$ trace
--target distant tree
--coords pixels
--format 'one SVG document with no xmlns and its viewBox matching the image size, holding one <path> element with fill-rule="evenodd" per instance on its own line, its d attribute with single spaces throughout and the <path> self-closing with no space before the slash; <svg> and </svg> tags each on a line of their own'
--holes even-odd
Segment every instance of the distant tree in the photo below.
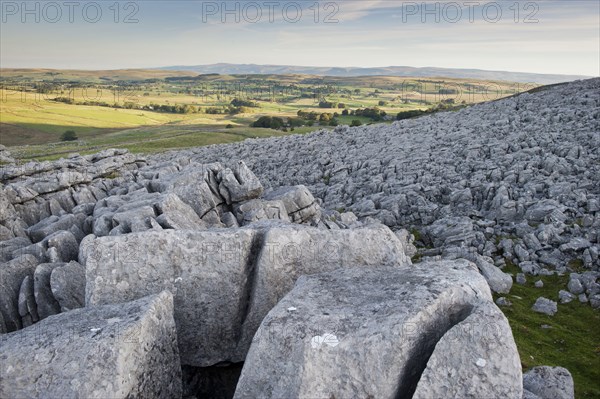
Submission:
<svg viewBox="0 0 600 399">
<path fill-rule="evenodd" d="M 303 119 L 299 118 L 290 118 L 292 117 L 288 118 L 287 123 L 290 127 L 298 127 L 302 126 L 306 123 Z"/>
<path fill-rule="evenodd" d="M 270 128 L 272 117 L 268 116 L 261 116 L 254 122 L 249 126 L 254 127 L 261 128 L 259 127 L 266 128 Z"/>
<path fill-rule="evenodd" d="M 379 106 L 386 106 L 387 104 L 387 102 L 383 100 L 380 100 L 378 103 Z"/>
<path fill-rule="evenodd" d="M 227 113 L 231 114 L 229 115 L 233 115 L 237 114 L 242 113 L 242 108 L 244 107 L 239 107 L 231 106 L 231 105 L 227 107 Z M 246 108 L 245 106 L 244 108 Z"/>
<path fill-rule="evenodd" d="M 205 109 L 205 113 L 208 114 L 220 114 L 224 113 L 224 109 L 223 108 L 213 107 L 209 107 Z"/>
<path fill-rule="evenodd" d="M 351 121 L 351 125 L 349 126 L 361 126 L 362 124 L 361 120 L 355 119 Z"/>
<path fill-rule="evenodd" d="M 234 98 L 231 102 L 230 104 L 236 107 L 243 107 L 241 106 L 248 107 L 259 107 L 259 104 L 256 103 L 248 100 L 243 100 L 236 98 Z"/>
<path fill-rule="evenodd" d="M 329 126 L 337 126 L 339 125 L 339 121 L 335 118 L 332 118 L 329 122 Z"/>
<path fill-rule="evenodd" d="M 396 119 L 399 120 L 407 119 L 423 115 L 424 115 L 431 112 L 427 110 L 417 110 L 419 109 L 415 110 L 402 111 L 397 114 Z"/>
<path fill-rule="evenodd" d="M 284 126 L 284 122 L 282 118 L 276 117 L 266 116 L 262 116 L 256 121 L 254 122 L 249 126 L 254 127 L 258 127 L 275 129 L 279 129 L 283 127 Z"/>
<path fill-rule="evenodd" d="M 345 115 L 349 115 L 349 113 L 348 109 L 344 109 L 342 112 L 342 115 L 347 116 Z"/>
<path fill-rule="evenodd" d="M 78 140 L 78 138 L 74 130 L 66 130 L 61 136 L 61 140 L 64 141 L 74 141 Z"/>
<path fill-rule="evenodd" d="M 379 121 L 383 120 L 386 115 L 386 112 L 379 109 L 380 108 L 374 107 L 376 108 L 372 108 L 358 109 L 354 111 L 354 115 L 359 116 L 367 117 L 373 120 L 374 121 Z"/>
<path fill-rule="evenodd" d="M 283 127 L 284 126 L 284 122 L 282 118 L 277 117 L 273 117 L 272 119 L 271 126 L 272 129 L 279 129 Z"/>
<path fill-rule="evenodd" d="M 319 121 L 320 123 L 325 122 L 329 122 L 332 118 L 332 114 L 328 113 L 322 113 L 319 117 Z"/>
<path fill-rule="evenodd" d="M 226 128 L 230 129 L 234 127 L 232 124 L 228 124 L 227 123 Z"/>
<path fill-rule="evenodd" d="M 321 100 L 319 103 L 319 108 L 336 108 L 338 107 L 338 103 L 327 101 L 325 100 Z"/>
<path fill-rule="evenodd" d="M 183 113 L 187 114 L 196 113 L 198 112 L 197 107 L 196 107 L 192 105 L 185 104 L 182 109 Z"/>
</svg>

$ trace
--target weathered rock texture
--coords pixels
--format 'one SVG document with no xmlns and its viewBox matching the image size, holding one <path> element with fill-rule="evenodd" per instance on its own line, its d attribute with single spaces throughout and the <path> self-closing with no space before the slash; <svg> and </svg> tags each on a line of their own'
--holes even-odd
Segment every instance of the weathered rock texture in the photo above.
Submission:
<svg viewBox="0 0 600 399">
<path fill-rule="evenodd" d="M 110 398 L 143 397 L 170 398 L 181 396 L 181 372 L 179 361 L 175 325 L 172 315 L 173 305 L 171 293 L 164 293 L 124 304 L 85 308 L 50 317 L 24 330 L 0 336 L 0 397 L 7 398 L 38 397 L 83 398 Z"/>
<path fill-rule="evenodd" d="M 391 123 L 353 128 L 342 126 L 326 131 L 160 154 L 142 158 L 119 149 L 49 162 L 3 165 L 0 169 L 0 334 L 21 330 L 26 338 L 32 329 L 58 318 L 69 324 L 85 310 L 72 310 L 90 304 L 125 302 L 168 289 L 174 294 L 174 314 L 183 363 L 190 365 L 189 381 L 204 381 L 220 368 L 243 361 L 255 332 L 267 313 L 288 293 L 301 276 L 331 271 L 341 282 L 351 267 L 361 273 L 391 265 L 413 274 L 408 256 L 428 260 L 470 259 L 494 292 L 508 294 L 513 278 L 501 269 L 511 263 L 520 267 L 516 282 L 537 281 L 542 275 L 573 273 L 564 289 L 534 308 L 552 315 L 566 302 L 577 300 L 583 306 L 600 307 L 600 97 L 600 78 L 556 86 L 451 112 Z M 458 291 L 472 307 L 456 318 L 453 307 L 444 320 L 452 319 L 427 355 L 429 363 L 420 362 L 419 380 L 412 376 L 401 380 L 415 395 L 486 396 L 484 386 L 497 384 L 515 371 L 510 362 L 503 364 L 479 356 L 473 365 L 470 357 L 483 347 L 494 358 L 500 350 L 511 354 L 513 341 L 504 328 L 505 321 L 487 298 L 481 303 L 470 302 L 474 293 Z M 484 317 L 498 322 L 497 344 L 487 344 L 478 330 L 449 343 L 449 331 L 462 331 L 467 321 Z M 501 388 L 490 388 L 490 396 L 512 395 L 519 388 L 509 382 Z M 360 367 L 351 362 L 344 366 L 356 372 L 357 384 L 369 384 Z M 369 294 L 393 302 L 383 285 Z M 332 336 L 318 335 L 314 345 L 327 348 Z M 333 303 L 351 310 L 354 305 L 336 294 Z M 395 332 L 385 331 L 375 338 L 392 337 L 384 345 L 395 346 Z M 392 392 L 397 379 L 380 383 L 381 392 Z M 440 283 L 449 281 L 455 270 L 440 270 Z M 472 352 L 456 349 L 456 360 L 448 355 L 449 349 L 475 345 Z M 8 151 L 0 147 L 0 162 L 14 162 Z M 306 370 L 317 385 L 322 381 L 313 368 Z M 297 382 L 297 393 L 317 388 Z M 322 378 L 329 378 L 340 368 L 322 373 Z M 456 387 L 447 383 L 450 377 L 462 382 Z M 426 310 L 409 307 L 420 318 Z M 409 367 L 401 361 L 392 360 L 394 367 Z M 392 318 L 409 317 L 400 310 Z M 326 317 L 315 310 L 309 317 Z M 296 319 L 297 326 L 312 319 Z M 161 370 L 158 364 L 148 374 Z M 465 369 L 456 367 L 459 358 Z M 442 363 L 449 373 L 440 372 Z"/>
<path fill-rule="evenodd" d="M 0 264 L 0 312 L 2 315 L 2 320 L 0 320 L 0 332 L 9 332 L 14 331 L 22 327 L 22 321 L 19 312 L 19 296 L 22 284 L 24 279 L 33 276 L 37 263 L 34 257 L 30 255 L 24 255 L 5 264 Z"/>
<path fill-rule="evenodd" d="M 537 398 L 544 399 L 574 399 L 574 385 L 572 377 L 569 371 L 564 368 L 560 367 L 539 366 L 531 369 L 523 375 L 523 385 L 525 390 Z"/>
<path fill-rule="evenodd" d="M 519 357 L 507 320 L 492 302 L 490 290 L 474 264 L 466 261 L 441 261 L 394 268 L 360 269 L 352 268 L 300 278 L 293 289 L 263 320 L 248 354 L 236 392 L 235 398 L 318 397 L 408 398 L 413 397 L 502 397 L 521 398 L 522 384 Z"/>
<path fill-rule="evenodd" d="M 82 260 L 86 265 L 86 305 L 92 305 L 123 302 L 168 289 L 175 294 L 175 315 L 183 365 L 208 366 L 227 361 L 236 362 L 244 359 L 252 338 L 262 319 L 292 287 L 299 276 L 346 267 L 371 267 L 408 265 L 411 261 L 406 256 L 401 242 L 386 226 L 378 225 L 355 229 L 327 230 L 284 224 L 265 223 L 240 229 L 220 229 L 204 231 L 156 231 L 86 240 L 82 245 Z"/>
</svg>

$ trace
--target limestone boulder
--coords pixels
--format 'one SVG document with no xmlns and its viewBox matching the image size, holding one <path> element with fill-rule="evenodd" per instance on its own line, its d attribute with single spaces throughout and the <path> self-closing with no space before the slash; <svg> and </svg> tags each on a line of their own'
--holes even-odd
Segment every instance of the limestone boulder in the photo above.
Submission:
<svg viewBox="0 0 600 399">
<path fill-rule="evenodd" d="M 252 342 L 235 394 L 235 398 L 278 397 L 339 397 L 410 398 L 414 394 L 444 393 L 453 376 L 471 385 L 454 388 L 460 397 L 522 397 L 522 385 L 519 357 L 506 320 L 493 304 L 489 287 L 473 263 L 464 260 L 420 263 L 416 265 L 387 268 L 347 268 L 300 278 L 292 291 L 281 300 L 264 319 Z M 480 341 L 480 337 L 487 336 L 486 322 L 499 323 L 489 339 L 500 338 L 508 343 Z M 465 330 L 466 336 L 456 336 L 455 329 L 474 323 L 477 327 Z M 426 392 L 420 385 L 430 381 L 435 385 Z M 462 359 L 470 364 L 461 364 Z"/>
<path fill-rule="evenodd" d="M 83 240 L 80 249 L 80 258 L 86 266 L 86 305 L 93 305 L 127 301 L 167 289 L 173 292 L 175 297 L 175 313 L 183 364 L 199 367 L 204 367 L 227 361 L 236 362 L 243 361 L 253 336 L 263 318 L 292 287 L 301 275 L 333 270 L 342 267 L 367 267 L 394 266 L 410 264 L 410 260 L 404 253 L 402 243 L 387 227 L 380 225 L 348 230 L 326 230 L 280 222 L 268 221 L 236 229 L 215 229 L 203 231 L 180 231 L 170 230 L 129 234 L 122 236 L 95 238 L 91 236 Z"/>
<path fill-rule="evenodd" d="M 201 367 L 215 364 L 233 357 L 240 333 L 248 296 L 248 277 L 257 243 L 256 230 L 221 229 L 210 231 L 185 231 L 175 230 L 153 231 L 93 239 L 85 239 L 82 244 L 86 268 L 86 306 L 124 302 L 168 290 L 174 293 L 175 315 L 182 363 Z"/>
<path fill-rule="evenodd" d="M 73 261 L 67 264 L 63 264 L 53 269 L 50 278 L 50 288 L 53 296 L 60 306 L 60 311 L 65 312 L 85 306 L 85 268 L 77 262 Z"/>
<path fill-rule="evenodd" d="M 0 336 L 0 397 L 7 398 L 38 397 L 84 398 L 110 398 L 143 397 L 168 398 L 181 397 L 181 375 L 173 310 L 172 295 L 166 291 L 159 294 L 127 303 L 79 309 L 47 318 L 25 329 Z"/>
<path fill-rule="evenodd" d="M 244 322 L 243 333 L 239 346 L 239 353 L 243 356 L 248 349 L 253 336 L 265 316 L 294 286 L 298 278 L 302 276 L 330 271 L 341 268 L 359 267 L 374 268 L 389 266 L 405 266 L 411 264 L 411 260 L 405 253 L 402 243 L 390 229 L 380 224 L 364 226 L 356 229 L 324 230 L 302 226 L 281 224 L 276 226 L 269 225 L 263 234 L 262 249 L 258 255 L 254 269 L 253 286 L 249 299 L 248 312 Z"/>
<path fill-rule="evenodd" d="M 6 263 L 0 264 L 0 311 L 5 326 L 0 326 L 0 330 L 10 332 L 22 328 L 22 322 L 19 310 L 19 296 L 23 280 L 28 276 L 33 276 L 36 267 L 38 263 L 37 259 L 30 255 L 23 255 Z"/>
<path fill-rule="evenodd" d="M 307 187 L 303 185 L 296 186 L 286 186 L 280 187 L 264 195 L 264 199 L 269 200 L 278 200 L 282 201 L 288 213 L 290 219 L 294 222 L 301 223 L 306 222 L 320 215 L 320 207 L 316 202 L 314 197 Z"/>
<path fill-rule="evenodd" d="M 236 203 L 253 199 L 260 197 L 264 190 L 262 185 L 259 180 L 243 161 L 239 161 L 233 170 L 228 168 L 221 170 L 218 175 L 219 185 L 219 191 L 228 204 Z"/>
<path fill-rule="evenodd" d="M 541 399 L 572 399 L 575 397 L 574 392 L 574 383 L 570 372 L 566 369 L 562 367 L 537 366 L 523 374 L 523 385 L 525 389 Z"/>
</svg>

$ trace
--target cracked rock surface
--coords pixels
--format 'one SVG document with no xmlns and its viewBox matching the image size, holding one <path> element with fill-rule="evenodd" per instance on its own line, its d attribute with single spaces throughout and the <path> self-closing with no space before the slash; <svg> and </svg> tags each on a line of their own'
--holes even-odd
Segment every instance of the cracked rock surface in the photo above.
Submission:
<svg viewBox="0 0 600 399">
<path fill-rule="evenodd" d="M 404 253 L 401 241 L 385 226 L 369 226 L 357 229 L 325 230 L 288 224 L 264 224 L 240 229 L 220 229 L 204 231 L 157 231 L 98 238 L 82 244 L 86 269 L 86 305 L 93 305 L 124 302 L 165 290 L 173 292 L 175 296 L 175 315 L 183 364 L 204 367 L 227 361 L 243 361 L 253 336 L 263 317 L 293 286 L 297 278 L 303 275 L 349 267 L 374 267 L 409 265 L 411 260 Z"/>
<path fill-rule="evenodd" d="M 474 265 L 467 261 L 426 262 L 415 265 L 391 268 L 361 269 L 352 268 L 301 277 L 292 291 L 281 300 L 264 319 L 255 336 L 242 372 L 234 398 L 279 397 L 346 397 L 405 398 L 462 397 L 466 398 L 497 397 L 521 398 L 522 380 L 519 357 L 507 320 L 492 302 L 489 287 Z"/>
<path fill-rule="evenodd" d="M 8 334 L 0 335 L 0 397 L 7 398 L 27 397 L 100 398 L 148 397 L 169 398 L 181 396 L 181 374 L 174 321 L 172 315 L 173 301 L 170 293 L 165 292 L 126 304 L 98 307 L 89 307 L 49 317 L 26 329 Z"/>
</svg>

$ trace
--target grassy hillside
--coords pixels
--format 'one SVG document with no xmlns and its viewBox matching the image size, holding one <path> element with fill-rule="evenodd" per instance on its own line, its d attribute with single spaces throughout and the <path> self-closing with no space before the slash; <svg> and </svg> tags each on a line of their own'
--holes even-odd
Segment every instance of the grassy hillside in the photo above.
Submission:
<svg viewBox="0 0 600 399">
<path fill-rule="evenodd" d="M 110 70 L 64 70 L 37 68 L 39 69 L 11 68 L 0 68 L 0 76 L 5 79 L 24 81 L 76 81 L 100 83 L 107 81 L 116 81 L 120 80 L 135 81 L 149 79 L 161 79 L 166 77 L 181 76 L 195 76 L 197 73 L 186 71 L 171 71 L 156 69 L 132 69 Z"/>
<path fill-rule="evenodd" d="M 509 320 L 520 355 L 523 368 L 526 369 L 540 365 L 559 366 L 567 368 L 574 377 L 576 398 L 600 398 L 600 334 L 600 313 L 588 304 L 581 304 L 577 299 L 567 304 L 560 304 L 557 293 L 566 287 L 569 279 L 569 275 L 561 276 L 554 276 L 529 277 L 525 285 L 514 284 L 510 294 L 504 296 L 512 302 L 512 306 L 501 308 Z M 553 317 L 531 311 L 531 307 L 540 296 L 559 302 L 558 311 Z M 510 273 L 521 272 L 513 265 L 504 270 Z M 540 279 L 545 285 L 541 288 L 535 288 L 534 283 Z"/>
<path fill-rule="evenodd" d="M 163 150 L 237 141 L 250 137 L 262 137 L 288 134 L 292 131 L 289 125 L 278 130 L 251 128 L 250 124 L 262 116 L 275 116 L 289 122 L 287 118 L 297 118 L 298 111 L 315 113 L 315 121 L 302 120 L 294 129 L 294 133 L 304 133 L 335 124 L 350 124 L 356 120 L 363 124 L 393 120 L 398 112 L 410 110 L 428 110 L 444 105 L 461 106 L 511 95 L 526 88 L 509 82 L 480 82 L 464 79 L 429 78 L 425 79 L 407 79 L 400 77 L 371 76 L 355 77 L 329 77 L 305 75 L 199 75 L 189 72 L 153 70 L 80 71 L 37 69 L 1 69 L 0 74 L 0 144 L 12 147 L 11 151 L 19 158 L 55 158 L 73 151 L 90 152 L 109 147 L 124 147 L 136 152 L 154 152 Z M 384 119 L 350 114 L 365 108 L 388 114 Z M 61 135 L 67 130 L 73 130 L 79 138 L 77 142 L 61 142 Z M 250 101 L 250 106 L 232 106 L 232 100 Z M 323 113 L 331 115 L 325 120 L 316 118 Z M 322 105 L 325 100 L 333 106 Z"/>
<path fill-rule="evenodd" d="M 184 121 L 191 118 L 187 115 L 183 115 L 149 112 L 141 112 L 137 110 L 121 109 L 116 109 L 105 107 L 72 105 L 40 98 L 34 93 L 23 93 L 18 96 L 6 96 L 5 101 L 0 102 L 0 107 L 2 136 L 0 142 L 5 145 L 10 146 L 29 144 L 42 144 L 60 141 L 60 135 L 67 129 L 75 130 L 82 140 L 93 138 L 114 132 L 144 126 L 155 126 Z"/>
</svg>

